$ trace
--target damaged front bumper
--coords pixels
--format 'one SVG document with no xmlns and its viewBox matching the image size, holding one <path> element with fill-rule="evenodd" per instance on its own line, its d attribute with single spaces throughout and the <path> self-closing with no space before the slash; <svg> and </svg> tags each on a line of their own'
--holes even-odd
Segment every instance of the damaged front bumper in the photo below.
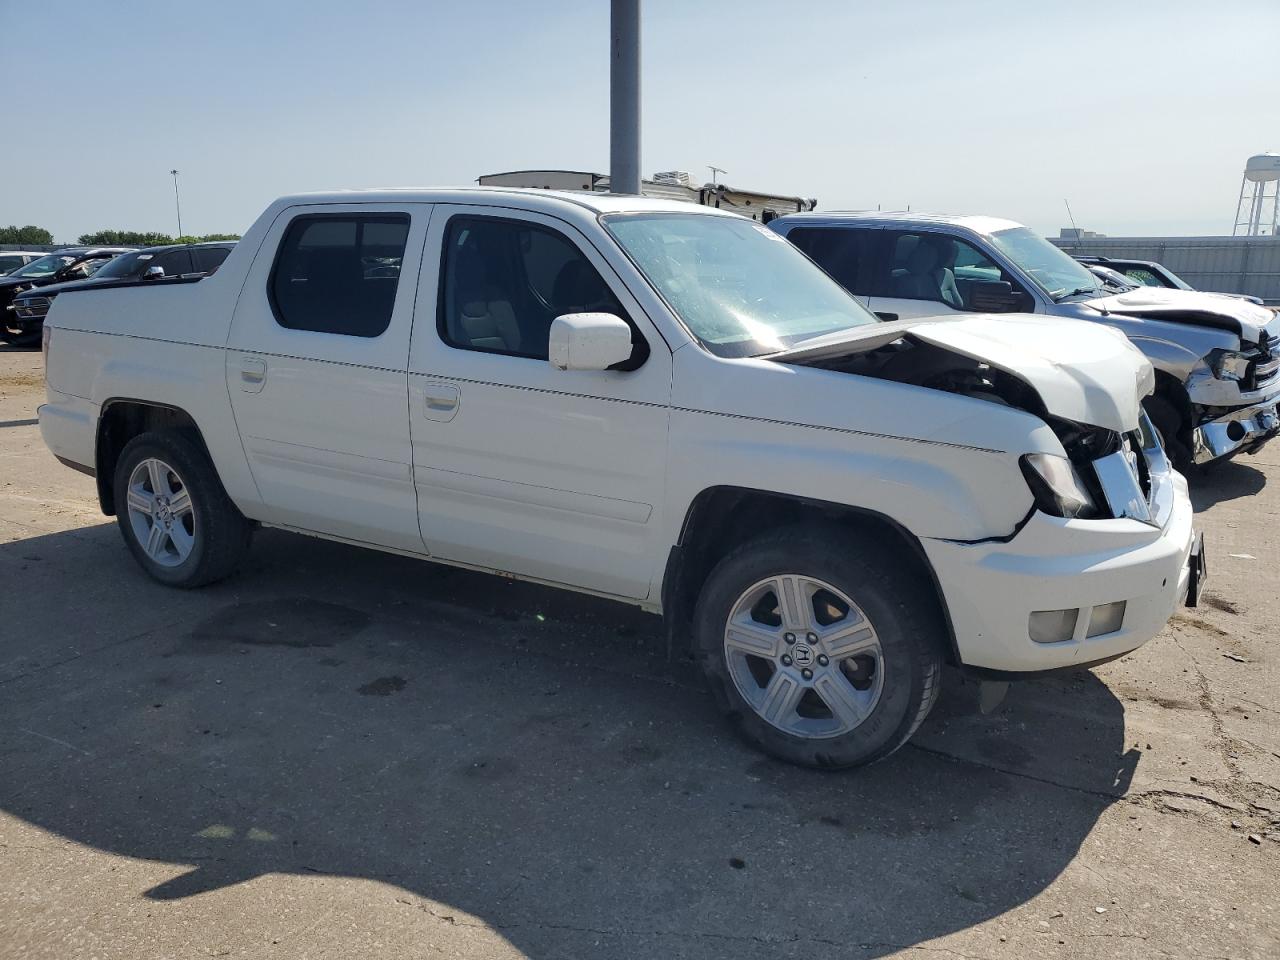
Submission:
<svg viewBox="0 0 1280 960">
<path fill-rule="evenodd" d="M 989 673 L 1016 675 L 1092 665 L 1132 651 L 1159 633 L 1179 604 L 1196 604 L 1206 576 L 1202 536 L 1196 532 L 1186 479 L 1171 469 L 1146 418 L 1136 444 L 1093 461 L 1111 517 L 1072 520 L 1037 510 L 1011 538 L 971 542 L 936 539 L 922 540 L 946 601 L 962 665 Z"/>
<path fill-rule="evenodd" d="M 1254 452 L 1280 431 L 1280 397 L 1273 397 L 1264 402 L 1233 410 L 1198 425 L 1192 432 L 1192 455 L 1195 463 L 1202 464 L 1240 452 Z"/>
</svg>

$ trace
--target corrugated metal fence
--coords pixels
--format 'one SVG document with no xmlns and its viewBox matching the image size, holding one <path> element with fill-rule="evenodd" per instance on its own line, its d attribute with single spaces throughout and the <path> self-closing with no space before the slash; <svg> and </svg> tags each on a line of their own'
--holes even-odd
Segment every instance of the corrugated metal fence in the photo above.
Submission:
<svg viewBox="0 0 1280 960">
<path fill-rule="evenodd" d="M 1103 238 L 1050 238 L 1051 242 L 1073 255 L 1122 257 L 1160 262 L 1198 290 L 1251 294 L 1272 303 L 1280 303 L 1280 239 L 1269 237 L 1248 238 L 1217 237 L 1107 237 Z"/>
</svg>

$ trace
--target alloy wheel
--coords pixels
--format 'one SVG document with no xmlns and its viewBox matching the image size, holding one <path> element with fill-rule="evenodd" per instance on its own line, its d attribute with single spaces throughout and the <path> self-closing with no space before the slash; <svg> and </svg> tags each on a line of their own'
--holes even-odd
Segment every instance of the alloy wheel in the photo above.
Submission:
<svg viewBox="0 0 1280 960">
<path fill-rule="evenodd" d="M 190 494 L 185 484 L 172 466 L 157 458 L 148 458 L 139 462 L 130 474 L 127 492 L 127 507 L 131 530 L 147 556 L 162 567 L 177 567 L 187 560 L 195 546 L 195 516 Z"/>
<path fill-rule="evenodd" d="M 884 658 L 879 636 L 871 622 L 852 600 L 828 582 L 802 575 L 786 574 L 759 581 L 742 593 L 732 607 L 724 632 L 724 650 L 729 673 L 739 693 L 763 720 L 789 735 L 810 739 L 840 736 L 858 727 L 874 710 L 883 689 Z"/>
</svg>

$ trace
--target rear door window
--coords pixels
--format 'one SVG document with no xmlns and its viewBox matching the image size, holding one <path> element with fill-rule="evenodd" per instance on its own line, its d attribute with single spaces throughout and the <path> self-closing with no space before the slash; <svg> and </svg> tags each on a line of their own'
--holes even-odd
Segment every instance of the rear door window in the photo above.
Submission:
<svg viewBox="0 0 1280 960">
<path fill-rule="evenodd" d="M 198 247 L 192 251 L 196 271 L 208 274 L 214 273 L 230 253 L 230 249 L 221 247 Z"/>
<path fill-rule="evenodd" d="M 378 337 L 389 327 L 410 221 L 407 215 L 398 214 L 340 215 L 306 215 L 295 218 L 286 230 L 269 283 L 271 304 L 277 321 L 284 328 L 362 337 Z"/>
<path fill-rule="evenodd" d="M 836 227 L 798 227 L 787 233 L 787 239 L 819 265 L 838 283 L 851 293 L 866 297 L 871 291 L 871 254 L 874 230 Z"/>
</svg>

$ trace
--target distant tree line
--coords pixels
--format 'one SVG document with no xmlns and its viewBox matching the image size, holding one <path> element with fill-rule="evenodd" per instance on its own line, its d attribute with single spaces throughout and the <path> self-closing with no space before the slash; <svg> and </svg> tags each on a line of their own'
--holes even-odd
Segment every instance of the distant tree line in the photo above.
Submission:
<svg viewBox="0 0 1280 960">
<path fill-rule="evenodd" d="M 165 233 L 118 230 L 101 230 L 79 236 L 78 243 L 86 245 L 107 245 L 152 246 L 195 243 L 211 241 L 231 241 L 241 239 L 239 234 L 212 234 L 199 236 L 187 235 L 175 238 Z M 22 226 L 11 225 L 0 228 L 0 244 L 50 245 L 54 243 L 51 232 L 41 227 L 30 225 Z"/>
<path fill-rule="evenodd" d="M 12 225 L 5 227 L 0 227 L 0 243 L 15 244 L 49 245 L 54 242 L 51 233 L 46 229 L 32 225 L 21 226 Z"/>
<path fill-rule="evenodd" d="M 212 241 L 223 241 L 240 240 L 240 234 L 212 234 L 199 236 L 187 235 L 175 238 L 167 234 L 156 232 L 144 232 L 107 229 L 81 235 L 78 239 L 79 244 L 97 245 L 156 246 L 174 244 L 185 244 Z"/>
</svg>

